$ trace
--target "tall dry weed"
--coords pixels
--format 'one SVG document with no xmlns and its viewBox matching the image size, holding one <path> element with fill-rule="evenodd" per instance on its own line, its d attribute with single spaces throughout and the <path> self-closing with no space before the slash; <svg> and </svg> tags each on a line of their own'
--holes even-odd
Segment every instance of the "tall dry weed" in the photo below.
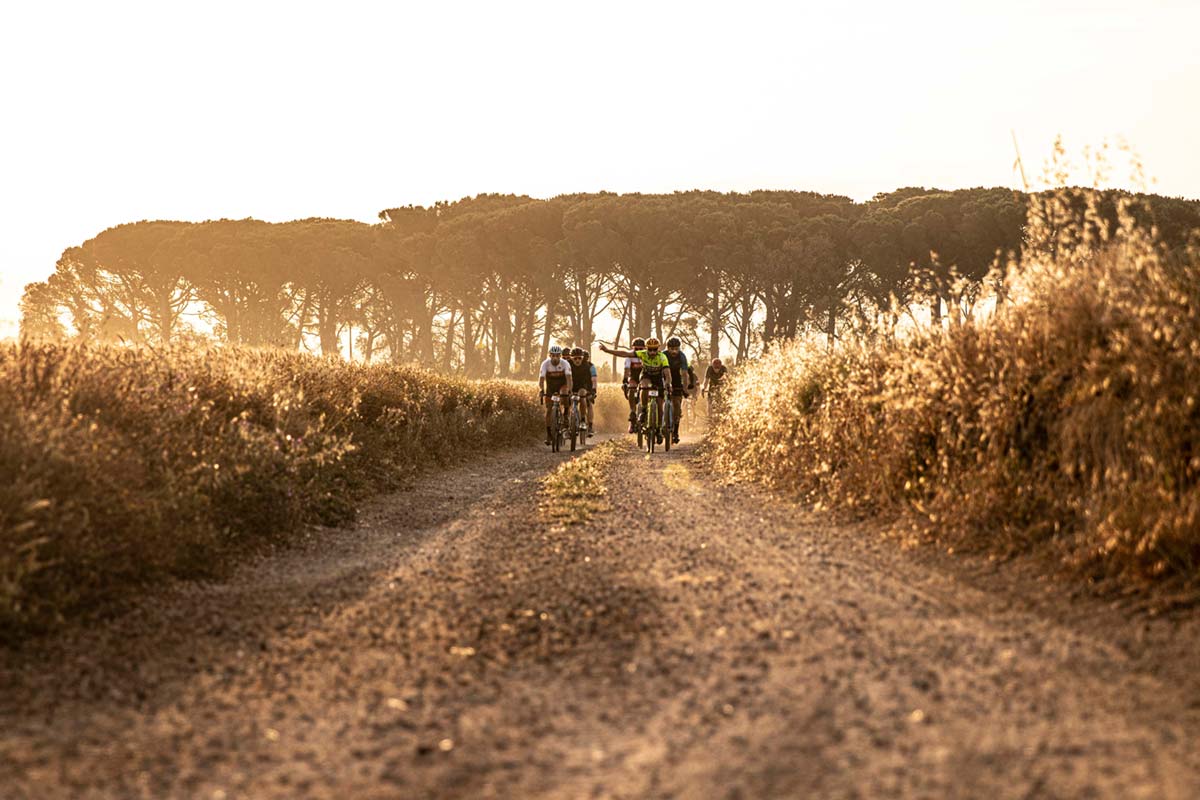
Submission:
<svg viewBox="0 0 1200 800">
<path fill-rule="evenodd" d="M 464 451 L 482 450 L 536 434 L 541 426 L 537 407 L 526 394 L 503 382 L 468 382 L 407 368 L 353 365 L 280 351 L 228 348 L 168 352 L 84 345 L 0 346 L 0 636 L 14 635 L 112 599 L 165 576 L 203 576 L 219 572 L 245 547 L 283 537 L 308 523 L 338 523 L 352 516 L 355 501 L 370 491 L 392 487 L 412 473 Z"/>
<path fill-rule="evenodd" d="M 1200 254 L 1164 252 L 1133 197 L 1119 197 L 1115 209 L 1103 208 L 1099 192 L 1067 189 L 1034 197 L 1024 249 L 998 278 L 1000 304 L 987 315 L 961 317 L 947 326 L 868 336 L 831 350 L 795 341 L 742 370 L 729 394 L 730 408 L 711 433 L 709 455 L 719 468 L 801 494 L 816 503 L 898 514 L 938 540 L 1010 553 L 1046 544 L 1090 577 L 1114 579 L 1126 585 L 1168 581 L 1195 590 L 1200 570 Z"/>
</svg>

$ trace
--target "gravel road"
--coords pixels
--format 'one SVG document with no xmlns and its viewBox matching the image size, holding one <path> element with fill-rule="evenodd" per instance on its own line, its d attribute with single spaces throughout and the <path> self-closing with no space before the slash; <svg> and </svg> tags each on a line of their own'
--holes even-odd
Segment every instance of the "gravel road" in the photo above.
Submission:
<svg viewBox="0 0 1200 800">
<path fill-rule="evenodd" d="M 868 527 L 842 527 L 751 488 L 718 483 L 696 462 L 693 443 L 665 455 L 622 451 L 609 470 L 613 507 L 586 524 L 560 528 L 539 521 L 537 479 L 566 457 L 534 447 L 482 457 L 369 504 L 353 530 L 316 530 L 298 547 L 248 564 L 226 584 L 175 586 L 119 618 L 0 654 L 0 796 L 7 798 L 513 798 L 1029 797 L 1200 798 L 1200 630 L 1195 612 L 1158 617 L 1083 595 L 1017 566 L 903 550 Z"/>
</svg>

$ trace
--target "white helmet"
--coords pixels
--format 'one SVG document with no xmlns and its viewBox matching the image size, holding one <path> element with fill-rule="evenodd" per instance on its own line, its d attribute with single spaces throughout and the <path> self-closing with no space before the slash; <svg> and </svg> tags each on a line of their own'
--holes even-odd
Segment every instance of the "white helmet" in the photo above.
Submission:
<svg viewBox="0 0 1200 800">
<path fill-rule="evenodd" d="M 552 345 L 549 349 L 549 354 L 552 356 L 561 356 L 563 351 L 561 346 L 557 345 Z"/>
</svg>

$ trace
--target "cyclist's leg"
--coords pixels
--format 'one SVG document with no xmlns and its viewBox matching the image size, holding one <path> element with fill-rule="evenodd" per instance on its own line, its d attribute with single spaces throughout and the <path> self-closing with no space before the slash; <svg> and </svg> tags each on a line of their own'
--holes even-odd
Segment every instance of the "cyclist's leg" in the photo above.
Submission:
<svg viewBox="0 0 1200 800">
<path fill-rule="evenodd" d="M 630 383 L 626 388 L 626 395 L 629 406 L 629 411 L 630 433 L 634 432 L 634 428 L 637 423 L 638 393 L 638 385 L 635 383 Z"/>
<path fill-rule="evenodd" d="M 665 395 L 665 391 L 662 384 L 660 384 L 659 391 L 659 395 L 656 400 L 657 410 L 657 429 L 656 437 L 659 442 L 661 442 L 665 426 L 665 417 L 664 408 L 665 404 L 668 400 Z M 664 435 L 670 435 L 670 431 L 666 431 Z"/>
<path fill-rule="evenodd" d="M 639 381 L 638 390 L 640 397 L 640 411 L 637 422 L 639 427 L 645 424 L 646 420 L 646 414 L 648 402 L 650 398 L 648 393 L 652 385 L 649 379 L 644 377 Z"/>
</svg>

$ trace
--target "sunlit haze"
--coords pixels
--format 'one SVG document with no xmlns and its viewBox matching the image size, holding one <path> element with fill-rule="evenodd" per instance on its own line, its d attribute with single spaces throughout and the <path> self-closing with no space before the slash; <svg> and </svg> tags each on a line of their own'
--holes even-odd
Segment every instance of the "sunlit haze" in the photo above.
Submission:
<svg viewBox="0 0 1200 800">
<path fill-rule="evenodd" d="M 902 186 L 1020 185 L 1013 171 L 1013 132 L 1028 163 L 1038 164 L 1059 132 L 1074 146 L 1123 137 L 1141 154 L 1160 194 L 1200 196 L 1200 109 L 1199 3 L 1189 2 L 908 2 L 566 4 L 10 3 L 0 15 L 0 71 L 3 75 L 0 153 L 4 232 L 0 239 L 0 338 L 14 334 L 21 287 L 49 275 L 60 252 L 115 224 L 142 219 L 259 218 L 274 221 L 319 216 L 375 221 L 379 209 L 489 192 L 525 193 L 539 198 L 577 191 L 661 192 L 682 189 L 790 188 L 865 197 Z"/>
</svg>

